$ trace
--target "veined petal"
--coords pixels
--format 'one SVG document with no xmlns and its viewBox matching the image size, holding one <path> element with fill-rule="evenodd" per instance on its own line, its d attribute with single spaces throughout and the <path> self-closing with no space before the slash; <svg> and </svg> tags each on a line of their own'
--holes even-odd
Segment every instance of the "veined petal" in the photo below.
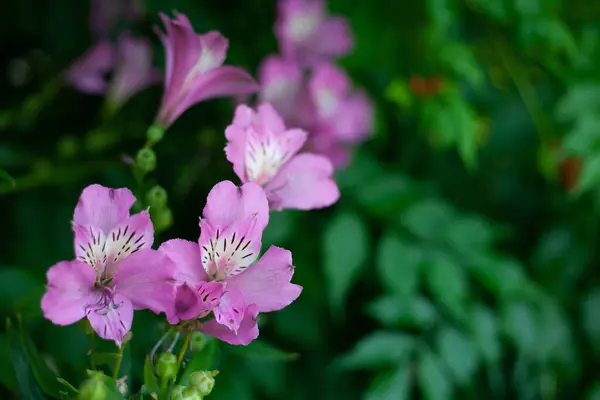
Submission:
<svg viewBox="0 0 600 400">
<path fill-rule="evenodd" d="M 149 309 L 156 313 L 165 312 L 170 306 L 173 298 L 174 266 L 170 259 L 162 252 L 147 248 L 134 253 L 120 261 L 114 274 L 113 283 L 116 292 L 123 294 L 130 300 L 135 309 Z"/>
<path fill-rule="evenodd" d="M 268 202 L 265 194 L 263 190 L 259 185 L 250 182 L 238 187 L 230 181 L 223 181 L 216 184 L 211 190 L 208 195 L 206 205 L 203 210 L 203 216 L 214 229 L 227 227 L 237 222 L 245 221 L 251 216 L 256 215 L 256 223 L 255 228 L 258 232 L 262 232 L 268 223 L 269 213 Z"/>
<path fill-rule="evenodd" d="M 119 347 L 125 335 L 131 328 L 133 317 L 133 307 L 129 299 L 121 294 L 117 294 L 111 297 L 103 293 L 97 293 L 97 303 L 87 307 L 86 314 L 91 326 L 101 338 L 108 340 L 114 340 Z"/>
<path fill-rule="evenodd" d="M 210 313 L 220 300 L 223 292 L 223 284 L 219 282 L 201 282 L 195 287 L 191 287 L 187 284 L 179 285 L 175 290 L 175 296 L 172 309 L 167 310 L 167 319 L 170 324 L 176 324 L 182 320 L 187 320 L 204 317 Z"/>
<path fill-rule="evenodd" d="M 84 189 L 75 208 L 73 220 L 77 225 L 98 227 L 105 233 L 107 233 L 118 224 L 129 217 L 129 211 L 136 200 L 134 196 L 130 190 L 126 188 L 114 189 L 105 187 L 97 184 L 93 184 Z"/>
<path fill-rule="evenodd" d="M 90 266 L 80 261 L 63 261 L 56 264 L 49 269 L 47 273 L 48 287 L 41 301 L 41 307 L 45 317 L 57 325 L 68 325 L 76 322 L 85 316 L 85 308 L 93 300 L 93 296 L 92 292 L 96 278 L 96 274 Z"/>
<path fill-rule="evenodd" d="M 246 309 L 241 323 L 237 332 L 235 332 L 226 326 L 219 323 L 214 319 L 208 321 L 202 325 L 202 331 L 207 334 L 211 335 L 227 343 L 234 345 L 247 345 L 255 339 L 257 338 L 259 333 L 257 323 L 258 307 L 255 305 L 249 305 Z"/>
<path fill-rule="evenodd" d="M 177 283 L 186 283 L 192 286 L 207 280 L 207 276 L 202 264 L 200 253 L 200 248 L 197 242 L 193 242 L 181 239 L 172 239 L 161 244 L 158 251 L 165 253 L 174 264 L 174 278 Z"/>
<path fill-rule="evenodd" d="M 234 285 L 227 284 L 223 293 L 223 294 L 218 303 L 213 310 L 213 313 L 217 322 L 227 327 L 231 330 L 237 333 L 239 330 L 243 319 L 246 306 L 243 293 Z"/>
<path fill-rule="evenodd" d="M 296 156 L 281 168 L 279 172 L 265 187 L 270 204 L 272 209 L 279 210 L 286 208 L 304 210 L 323 208 L 333 204 L 340 198 L 340 192 L 335 182 L 332 178 L 334 167 L 330 160 L 324 156 L 308 153 L 304 153 Z"/>
<path fill-rule="evenodd" d="M 272 245 L 265 253 L 258 262 L 242 273 L 232 278 L 227 284 L 237 286 L 242 293 L 247 305 L 253 304 L 257 306 L 260 312 L 267 312 L 279 310 L 285 307 L 298 298 L 302 290 L 300 286 L 290 283 L 294 270 L 291 253 L 287 250 Z"/>
<path fill-rule="evenodd" d="M 74 233 L 74 246 L 76 257 L 79 260 L 84 262 L 93 268 L 97 274 L 101 274 L 104 270 L 107 261 L 106 250 L 106 235 L 101 229 L 93 226 L 72 225 L 72 229 Z"/>
<path fill-rule="evenodd" d="M 154 238 L 154 230 L 148 211 L 142 211 L 126 219 L 114 228 L 111 231 L 107 236 L 106 243 L 107 265 L 111 271 L 123 259 L 143 249 L 151 248 Z"/>
</svg>

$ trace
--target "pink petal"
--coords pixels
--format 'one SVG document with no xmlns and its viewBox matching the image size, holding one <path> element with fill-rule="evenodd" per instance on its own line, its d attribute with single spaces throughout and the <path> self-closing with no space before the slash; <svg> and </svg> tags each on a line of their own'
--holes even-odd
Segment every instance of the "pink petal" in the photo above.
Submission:
<svg viewBox="0 0 600 400">
<path fill-rule="evenodd" d="M 294 270 L 291 253 L 287 250 L 272 245 L 265 253 L 257 263 L 242 273 L 236 276 L 229 281 L 228 285 L 235 284 L 243 294 L 247 305 L 255 304 L 260 312 L 267 312 L 279 310 L 285 307 L 298 298 L 302 290 L 302 287 L 290 283 Z"/>
<path fill-rule="evenodd" d="M 364 92 L 359 91 L 348 97 L 344 103 L 342 104 L 339 117 L 334 122 L 334 132 L 336 137 L 341 141 L 348 143 L 356 143 L 360 142 L 373 131 L 373 105 L 371 101 Z"/>
<path fill-rule="evenodd" d="M 279 56 L 269 56 L 263 62 L 259 68 L 259 78 L 261 86 L 261 90 L 260 97 L 262 101 L 271 103 L 285 119 L 294 113 L 294 109 L 298 100 L 298 96 L 300 92 L 300 86 L 302 82 L 302 72 L 299 66 L 295 62 Z"/>
<path fill-rule="evenodd" d="M 97 184 L 93 184 L 84 189 L 75 208 L 73 220 L 77 225 L 98 227 L 105 233 L 107 233 L 118 224 L 129 217 L 129 211 L 136 200 L 131 191 L 125 188 L 117 189 L 108 188 Z"/>
<path fill-rule="evenodd" d="M 263 128 L 267 129 L 276 134 L 283 133 L 286 129 L 283 119 L 279 115 L 271 103 L 263 102 L 258 105 L 257 110 L 257 116 L 259 128 Z"/>
<path fill-rule="evenodd" d="M 227 326 L 219 324 L 215 319 L 212 319 L 203 324 L 202 331 L 232 345 L 247 345 L 258 337 L 258 327 L 257 323 L 258 307 L 255 305 L 251 305 L 246 308 L 242 322 L 237 332 L 230 330 Z"/>
<path fill-rule="evenodd" d="M 196 65 L 198 72 L 202 73 L 222 65 L 226 57 L 229 44 L 228 39 L 223 36 L 219 31 L 210 31 L 205 34 L 198 36 L 200 42 L 202 47 L 201 55 Z"/>
<path fill-rule="evenodd" d="M 99 42 L 86 52 L 69 67 L 66 74 L 66 79 L 68 83 L 84 93 L 93 94 L 102 94 L 107 91 L 108 85 L 106 75 L 113 68 L 115 61 L 115 50 L 112 44 L 105 42 Z"/>
<path fill-rule="evenodd" d="M 45 317 L 57 325 L 68 325 L 76 322 L 85 316 L 85 307 L 91 300 L 96 274 L 92 268 L 83 262 L 77 261 L 63 261 L 56 264 L 47 271 L 48 288 L 41 301 L 41 307 Z"/>
<path fill-rule="evenodd" d="M 193 242 L 181 239 L 173 239 L 161 244 L 158 251 L 167 255 L 174 265 L 174 279 L 180 283 L 187 283 L 193 286 L 201 282 L 207 280 L 207 276 L 202 264 L 200 254 L 200 249 L 197 242 Z"/>
<path fill-rule="evenodd" d="M 334 170 L 332 163 L 326 157 L 308 153 L 304 153 L 296 156 L 283 166 L 275 178 L 265 186 L 272 209 L 279 210 L 286 208 L 304 210 L 323 208 L 333 204 L 340 198 L 340 192 L 332 177 Z"/>
<path fill-rule="evenodd" d="M 234 171 L 241 181 L 245 183 L 247 180 L 245 169 L 246 143 L 246 128 L 243 128 L 235 124 L 240 107 L 248 108 L 245 106 L 238 106 L 236 110 L 236 115 L 232 124 L 227 127 L 225 131 L 225 134 L 228 141 L 225 150 L 227 160 L 232 163 Z"/>
<path fill-rule="evenodd" d="M 129 217 L 114 228 L 111 231 L 107 236 L 106 245 L 107 265 L 112 266 L 117 265 L 120 261 L 141 250 L 151 248 L 154 238 L 154 230 L 148 211 L 143 211 Z"/>
<path fill-rule="evenodd" d="M 87 313 L 87 317 L 92 327 L 101 338 L 108 340 L 114 340 L 119 347 L 125 335 L 131 328 L 133 317 L 133 307 L 128 298 L 121 294 L 116 294 L 111 300 L 110 306 L 96 308 L 93 306 L 88 307 Z"/>
<path fill-rule="evenodd" d="M 269 215 L 268 201 L 262 188 L 258 185 L 254 183 L 246 183 L 240 187 L 238 187 L 230 181 L 223 181 L 216 184 L 211 190 L 208 195 L 206 205 L 203 211 L 203 216 L 213 228 L 229 226 L 237 222 L 244 221 L 256 213 L 256 227 L 257 231 L 262 232 L 268 223 Z"/>
<path fill-rule="evenodd" d="M 214 309 L 213 312 L 216 322 L 227 327 L 234 332 L 238 332 L 243 318 L 244 318 L 244 311 L 246 307 L 244 296 L 239 289 L 234 285 L 227 285 L 223 294 L 219 302 Z"/>
<path fill-rule="evenodd" d="M 99 272 L 103 272 L 106 261 L 106 254 L 105 249 L 106 235 L 101 229 L 91 226 L 72 225 L 72 229 L 74 233 L 74 245 L 76 258 L 84 262 Z"/>
<path fill-rule="evenodd" d="M 113 282 L 116 290 L 127 297 L 131 302 L 135 309 L 149 309 L 156 313 L 165 312 L 171 305 L 173 297 L 173 285 L 174 265 L 164 253 L 148 248 L 135 253 L 125 258 L 119 262 L 114 275 Z"/>
<path fill-rule="evenodd" d="M 260 87 L 251 75 L 239 68 L 231 66 L 221 66 L 209 70 L 204 73 L 199 75 L 190 83 L 190 87 L 186 92 L 185 96 L 179 101 L 171 116 L 173 120 L 180 116 L 182 113 L 192 106 L 202 101 L 214 98 L 241 95 L 256 93 Z"/>
<path fill-rule="evenodd" d="M 313 46 L 314 51 L 322 56 L 335 58 L 344 56 L 352 50 L 354 43 L 354 39 L 352 35 L 351 30 L 346 19 L 338 17 L 330 17 L 322 22 L 315 36 L 315 40 Z"/>
<path fill-rule="evenodd" d="M 219 282 L 201 282 L 195 289 L 186 284 L 181 285 L 176 288 L 175 297 L 173 304 L 173 308 L 167 309 L 167 319 L 170 324 L 176 324 L 182 320 L 188 320 L 198 318 L 202 318 L 209 314 L 219 302 L 223 292 L 223 284 Z"/>
<path fill-rule="evenodd" d="M 350 88 L 350 82 L 344 71 L 340 68 L 328 63 L 322 63 L 315 67 L 313 75 L 309 83 L 311 97 L 316 107 L 316 110 L 322 118 L 331 118 L 337 116 L 343 100 L 344 100 Z"/>
</svg>

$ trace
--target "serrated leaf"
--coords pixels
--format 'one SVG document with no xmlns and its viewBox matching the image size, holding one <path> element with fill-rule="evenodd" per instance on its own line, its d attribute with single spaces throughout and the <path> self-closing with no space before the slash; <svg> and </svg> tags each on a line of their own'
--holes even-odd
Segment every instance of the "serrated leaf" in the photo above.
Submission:
<svg viewBox="0 0 600 400">
<path fill-rule="evenodd" d="M 415 291 L 419 282 L 419 270 L 423 257 L 421 249 L 415 244 L 406 243 L 392 232 L 388 232 L 379 241 L 376 258 L 376 264 L 378 273 L 383 286 L 396 293 L 401 297 L 410 297 Z"/>
<path fill-rule="evenodd" d="M 278 362 L 287 362 L 295 360 L 298 358 L 299 354 L 295 353 L 289 353 L 263 341 L 256 339 L 246 346 L 232 346 L 229 351 L 233 354 L 246 358 L 259 361 Z"/>
<path fill-rule="evenodd" d="M 386 373 L 374 379 L 372 383 L 367 390 L 363 397 L 364 400 L 401 400 L 409 398 L 410 390 L 410 370 L 407 364 L 397 367 L 392 373 Z"/>
<path fill-rule="evenodd" d="M 452 388 L 451 382 L 444 372 L 443 367 L 439 359 L 434 354 L 429 351 L 425 351 L 420 360 L 418 371 L 420 388 L 425 400 L 445 400 L 451 398 Z"/>
<path fill-rule="evenodd" d="M 450 328 L 447 328 L 440 331 L 437 338 L 438 350 L 440 359 L 446 363 L 456 382 L 462 385 L 468 384 L 472 378 L 478 367 L 479 362 L 479 358 L 472 340 L 462 333 Z"/>
<path fill-rule="evenodd" d="M 368 253 L 368 230 L 361 218 L 357 214 L 347 213 L 341 213 L 331 219 L 325 230 L 323 241 L 324 265 L 331 304 L 336 313 L 340 313 L 347 295 L 358 276 L 367 259 Z"/>
<path fill-rule="evenodd" d="M 415 339 L 411 336 L 395 332 L 387 331 L 377 331 L 359 340 L 353 348 L 339 360 L 339 365 L 344 368 L 349 369 L 360 369 L 377 368 L 392 365 L 396 365 L 404 361 L 415 347 L 416 343 Z"/>
</svg>

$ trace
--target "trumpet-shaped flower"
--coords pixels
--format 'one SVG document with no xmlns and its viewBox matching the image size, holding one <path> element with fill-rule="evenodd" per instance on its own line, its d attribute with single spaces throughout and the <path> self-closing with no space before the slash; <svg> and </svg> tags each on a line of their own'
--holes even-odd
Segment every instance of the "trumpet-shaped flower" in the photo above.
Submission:
<svg viewBox="0 0 600 400">
<path fill-rule="evenodd" d="M 163 43 L 166 53 L 166 71 L 163 96 L 156 123 L 166 128 L 172 124 L 180 115 L 194 104 L 211 98 L 249 94 L 258 91 L 259 87 L 255 81 L 248 73 L 237 67 L 222 65 L 225 60 L 229 41 L 218 32 L 212 31 L 202 35 L 197 34 L 186 16 L 182 14 L 176 14 L 174 20 L 161 13 L 161 18 L 166 27 L 166 33 L 156 28 L 157 33 Z"/>
<path fill-rule="evenodd" d="M 349 52 L 353 45 L 353 38 L 346 20 L 340 17 L 328 16 L 323 0 L 281 0 L 278 5 L 278 19 L 275 26 L 275 32 L 279 42 L 281 53 L 288 58 L 292 58 L 303 65 L 311 65 L 317 62 L 344 56 Z"/>
<path fill-rule="evenodd" d="M 237 107 L 232 124 L 226 129 L 227 145 L 225 149 L 227 158 L 233 165 L 234 170 L 242 182 L 253 182 L 262 186 L 266 192 L 271 208 L 277 210 L 288 208 L 307 210 L 329 206 L 337 201 L 340 194 L 336 184 L 332 179 L 333 166 L 327 158 L 319 155 L 307 153 L 297 154 L 306 141 L 307 133 L 300 129 L 286 129 L 283 121 L 274 108 L 268 103 L 261 103 L 256 112 L 247 106 L 241 105 Z"/>
<path fill-rule="evenodd" d="M 41 304 L 45 317 L 58 325 L 68 325 L 86 317 L 101 338 L 113 340 L 119 345 L 131 327 L 134 309 L 149 309 L 156 313 L 163 312 L 170 306 L 172 297 L 173 265 L 164 254 L 150 248 L 153 242 L 153 228 L 149 215 L 146 210 L 130 216 L 129 210 L 136 200 L 128 189 L 111 189 L 98 185 L 91 185 L 84 189 L 74 212 L 73 225 L 76 259 L 72 261 L 62 261 L 51 267 L 47 273 L 48 287 Z"/>
<path fill-rule="evenodd" d="M 179 239 L 164 242 L 159 248 L 176 266 L 175 280 L 179 283 L 171 309 L 166 313 L 170 323 L 204 317 L 212 311 L 215 318 L 200 324 L 201 330 L 231 344 L 248 344 L 258 336 L 257 313 L 274 311 L 284 308 L 298 297 L 303 288 L 290 282 L 294 271 L 290 251 L 272 246 L 258 259 L 263 231 L 268 222 L 269 214 L 268 202 L 264 191 L 256 183 L 247 183 L 239 188 L 229 181 L 223 181 L 214 186 L 209 194 L 200 224 L 201 233 L 197 243 Z"/>
<path fill-rule="evenodd" d="M 90 94 L 101 94 L 105 93 L 108 87 L 108 74 L 114 68 L 115 58 L 114 46 L 107 42 L 98 42 L 87 51 L 70 66 L 66 73 L 66 82 L 82 92 Z"/>
</svg>

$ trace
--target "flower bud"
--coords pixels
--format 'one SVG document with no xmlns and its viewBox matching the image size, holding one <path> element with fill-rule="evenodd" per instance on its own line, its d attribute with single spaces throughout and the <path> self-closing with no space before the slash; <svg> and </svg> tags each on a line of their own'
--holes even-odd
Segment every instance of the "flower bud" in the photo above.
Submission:
<svg viewBox="0 0 600 400">
<path fill-rule="evenodd" d="M 186 387 L 182 392 L 182 400 L 202 400 L 204 396 L 195 388 L 193 387 Z"/>
<path fill-rule="evenodd" d="M 167 229 L 172 225 L 173 221 L 173 216 L 171 210 L 168 208 L 161 208 L 163 209 L 158 208 L 158 209 L 151 210 L 152 219 L 154 226 L 156 232 L 161 232 Z"/>
<path fill-rule="evenodd" d="M 176 377 L 177 371 L 177 358 L 173 353 L 167 352 L 161 354 L 158 359 L 156 367 L 156 372 L 159 377 L 165 380 L 170 380 Z"/>
<path fill-rule="evenodd" d="M 81 386 L 77 398 L 79 400 L 106 400 L 108 396 L 108 391 L 106 386 L 99 375 L 87 379 Z"/>
<path fill-rule="evenodd" d="M 152 208 L 156 208 L 160 209 L 165 207 L 167 204 L 168 197 L 167 193 L 165 189 L 159 185 L 155 185 L 147 192 L 146 196 L 146 200 L 148 204 Z"/>
<path fill-rule="evenodd" d="M 165 132 L 165 130 L 161 127 L 160 126 L 155 124 L 155 125 L 150 126 L 150 127 L 147 132 L 147 139 L 149 143 L 154 144 L 160 142 L 164 136 Z"/>
<path fill-rule="evenodd" d="M 205 346 L 207 341 L 205 335 L 201 332 L 197 332 L 197 331 L 192 333 L 191 340 L 191 349 L 195 352 L 200 352 Z"/>
<path fill-rule="evenodd" d="M 196 388 L 200 393 L 201 395 L 206 396 L 210 394 L 213 388 L 215 383 L 214 376 L 217 376 L 218 371 L 196 371 L 191 374 L 189 380 L 191 386 Z"/>
<path fill-rule="evenodd" d="M 171 390 L 170 397 L 173 400 L 182 400 L 183 398 L 183 392 L 186 388 L 186 387 L 181 385 L 177 385 Z"/>
<path fill-rule="evenodd" d="M 157 162 L 156 155 L 152 149 L 144 147 L 137 152 L 136 159 L 136 165 L 142 172 L 147 173 L 152 172 L 156 167 Z"/>
</svg>

